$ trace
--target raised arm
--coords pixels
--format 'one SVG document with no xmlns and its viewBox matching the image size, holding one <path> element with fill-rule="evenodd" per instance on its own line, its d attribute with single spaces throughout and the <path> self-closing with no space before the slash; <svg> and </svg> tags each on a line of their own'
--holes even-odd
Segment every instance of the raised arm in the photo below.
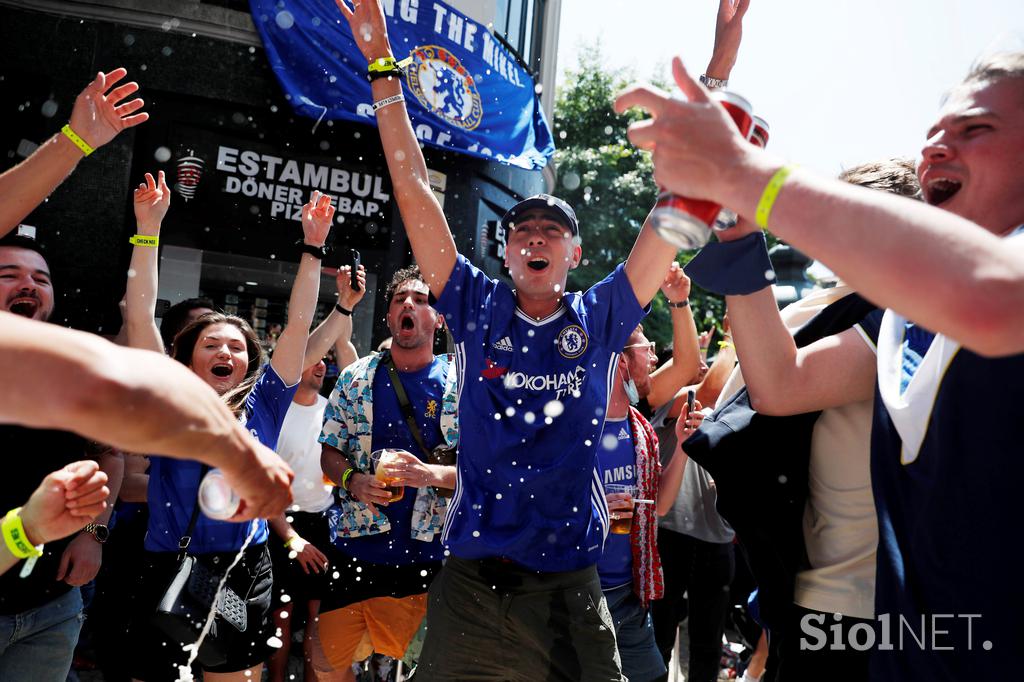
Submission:
<svg viewBox="0 0 1024 682">
<path fill-rule="evenodd" d="M 86 153 L 62 133 L 57 133 L 22 162 L 0 175 L 0 238 L 8 233 L 51 194 L 75 168 Z M 123 130 L 148 120 L 148 113 L 139 111 L 144 105 L 142 98 L 123 101 L 138 90 L 139 84 L 132 82 L 113 88 L 128 73 L 124 68 L 119 68 L 105 74 L 101 72 L 76 98 L 69 123 L 71 130 L 91 148 L 96 149 L 110 141 Z"/>
<path fill-rule="evenodd" d="M 753 407 L 764 414 L 779 415 L 796 414 L 838 406 L 870 398 L 873 393 L 875 373 L 875 356 L 856 331 L 851 329 L 798 349 L 778 310 L 771 288 L 766 287 L 750 295 L 726 297 L 737 352 Z"/>
<path fill-rule="evenodd" d="M 183 459 L 194 459 L 221 469 L 243 500 L 245 517 L 270 516 L 280 513 L 290 501 L 291 469 L 276 455 L 253 439 L 212 389 L 180 363 L 152 353 L 118 347 L 96 336 L 29 320 L 0 311 L 0 422 L 16 423 L 35 428 L 62 428 L 131 452 L 150 452 Z M 47 404 L 47 410 L 36 409 L 39 404 Z M 51 388 L 60 383 L 60 392 Z"/>
<path fill-rule="evenodd" d="M 124 326 L 127 333 L 128 345 L 134 348 L 164 353 L 165 349 L 155 319 L 155 314 L 158 286 L 158 243 L 162 221 L 170 205 L 170 191 L 166 184 L 164 172 L 159 170 L 157 179 L 147 172 L 144 181 L 134 192 L 134 209 L 138 232 L 134 244 L 125 293 Z"/>
<path fill-rule="evenodd" d="M 925 328 L 949 336 L 975 352 L 987 355 L 1006 355 L 1024 352 L 1024 244 L 1004 241 L 964 218 L 925 204 L 857 187 L 795 168 L 778 195 L 770 215 L 771 231 L 808 255 L 823 262 L 859 293 L 882 307 L 894 309 Z M 641 105 L 655 116 L 632 127 L 629 138 L 640 147 L 654 148 L 655 176 L 659 183 L 679 193 L 723 203 L 753 222 L 759 201 L 770 179 L 784 166 L 782 160 L 743 141 L 723 109 L 708 100 L 705 89 L 691 78 L 678 58 L 672 63 L 676 81 L 692 101 L 674 100 L 645 86 L 632 89 L 617 100 L 617 108 Z"/>
<path fill-rule="evenodd" d="M 691 308 L 687 303 L 690 290 L 690 280 L 676 262 L 673 262 L 661 287 L 662 292 L 669 304 L 673 330 L 673 355 L 665 364 L 651 374 L 651 391 L 647 398 L 650 405 L 657 407 L 672 399 L 679 389 L 696 378 L 700 369 L 700 357 L 696 330 Z"/>
<path fill-rule="evenodd" d="M 676 248 L 659 238 L 649 224 L 647 219 L 626 263 L 626 272 L 639 302 L 644 305 L 651 301 L 660 284 L 659 275 L 675 256 Z M 742 35 L 742 20 L 749 5 L 749 0 L 720 0 L 716 23 L 715 45 L 707 73 L 709 77 L 727 80 L 736 61 Z"/>
<path fill-rule="evenodd" d="M 742 39 L 742 21 L 749 7 L 749 0 L 719 0 L 719 7 L 716 19 L 715 39 L 713 53 L 704 75 L 719 80 L 728 80 L 735 65 Z"/>
<path fill-rule="evenodd" d="M 275 347 L 271 365 L 287 386 L 298 382 L 305 367 L 306 347 L 312 321 L 315 312 L 319 290 L 321 262 L 319 258 L 304 252 L 301 257 L 299 268 L 290 294 L 287 325 L 282 331 Z M 323 247 L 329 234 L 335 212 L 330 196 L 314 191 L 310 201 L 302 208 L 302 224 L 305 244 L 317 248 Z"/>
<path fill-rule="evenodd" d="M 457 250 L 444 213 L 430 187 L 426 164 L 418 141 L 414 133 L 403 100 L 377 109 L 376 119 L 398 206 L 414 256 L 432 293 L 440 296 L 455 265 Z M 378 0 L 334 0 L 352 29 L 354 40 L 368 62 L 394 57 L 387 34 L 384 12 Z M 402 94 L 400 77 L 377 78 L 372 84 L 373 99 L 376 103 Z"/>
<path fill-rule="evenodd" d="M 677 445 L 672 457 L 668 464 L 663 469 L 660 480 L 656 503 L 658 516 L 664 516 L 670 511 L 675 502 L 685 473 L 688 457 L 681 446 L 699 427 L 704 418 L 700 401 L 695 399 L 693 413 L 689 411 L 687 403 L 684 401 L 681 413 L 674 426 Z"/>
<path fill-rule="evenodd" d="M 352 312 L 365 294 L 365 268 L 360 264 L 357 279 L 360 289 L 354 290 L 351 285 L 351 266 L 343 266 L 339 268 L 336 280 L 338 291 L 338 305 L 349 312 L 346 315 L 334 308 L 325 320 L 310 334 L 306 349 L 304 367 L 309 367 L 324 357 L 332 345 L 337 348 L 339 369 L 346 367 L 357 359 L 357 352 L 351 342 L 352 328 Z"/>
</svg>

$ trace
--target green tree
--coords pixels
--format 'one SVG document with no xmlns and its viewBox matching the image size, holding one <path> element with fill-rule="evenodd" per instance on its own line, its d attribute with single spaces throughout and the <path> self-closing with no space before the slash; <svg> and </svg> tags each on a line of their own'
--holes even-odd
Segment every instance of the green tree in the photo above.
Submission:
<svg viewBox="0 0 1024 682">
<path fill-rule="evenodd" d="M 648 213 L 655 202 L 657 193 L 650 154 L 633 146 L 626 135 L 629 124 L 645 117 L 638 109 L 617 115 L 611 107 L 616 94 L 634 79 L 624 71 L 609 71 L 604 67 L 599 43 L 581 49 L 577 65 L 567 70 L 566 83 L 556 95 L 554 122 L 557 149 L 554 159 L 557 177 L 557 193 L 574 207 L 580 223 L 584 257 L 580 267 L 570 273 L 568 283 L 569 290 L 584 290 L 607 275 L 615 266 L 626 258 Z M 690 298 L 699 331 L 719 322 L 724 312 L 724 301 L 694 286 Z M 662 347 L 672 339 L 671 321 L 663 296 L 655 297 L 652 312 L 644 322 L 646 335 Z M 677 260 L 685 264 L 694 254 L 680 253 Z"/>
</svg>

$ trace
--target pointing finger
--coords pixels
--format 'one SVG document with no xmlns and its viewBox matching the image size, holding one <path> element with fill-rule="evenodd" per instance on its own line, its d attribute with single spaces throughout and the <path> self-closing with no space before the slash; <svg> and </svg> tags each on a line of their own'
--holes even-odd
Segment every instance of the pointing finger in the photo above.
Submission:
<svg viewBox="0 0 1024 682">
<path fill-rule="evenodd" d="M 710 101 L 709 93 L 705 87 L 700 83 L 692 78 L 687 71 L 682 61 L 679 57 L 674 57 L 672 63 L 673 75 L 678 86 L 690 102 L 706 102 Z"/>
</svg>

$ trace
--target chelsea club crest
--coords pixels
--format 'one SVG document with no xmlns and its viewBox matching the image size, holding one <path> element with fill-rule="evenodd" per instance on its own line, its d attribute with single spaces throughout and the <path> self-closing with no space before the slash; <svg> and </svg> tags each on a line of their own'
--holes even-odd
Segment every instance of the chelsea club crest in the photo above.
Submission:
<svg viewBox="0 0 1024 682">
<path fill-rule="evenodd" d="M 470 131 L 478 127 L 482 119 L 482 101 L 472 76 L 455 56 L 443 48 L 433 45 L 416 48 L 412 55 L 413 63 L 409 68 L 407 77 L 410 88 L 420 103 L 432 113 L 451 124 Z"/>
<path fill-rule="evenodd" d="M 567 359 L 576 359 L 586 351 L 588 343 L 587 337 L 583 329 L 579 326 L 574 324 L 563 329 L 559 334 L 556 341 L 556 345 L 560 354 Z"/>
</svg>

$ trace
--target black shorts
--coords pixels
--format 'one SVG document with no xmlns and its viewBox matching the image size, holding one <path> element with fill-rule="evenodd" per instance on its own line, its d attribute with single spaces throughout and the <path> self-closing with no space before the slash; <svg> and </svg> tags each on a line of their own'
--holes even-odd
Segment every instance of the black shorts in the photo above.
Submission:
<svg viewBox="0 0 1024 682">
<path fill-rule="evenodd" d="M 372 598 L 389 597 L 398 599 L 427 592 L 436 574 L 440 572 L 442 565 L 441 561 L 401 565 L 377 564 L 359 560 L 346 554 L 340 549 L 336 549 L 336 556 L 332 557 L 332 569 L 330 573 L 330 589 L 321 602 L 321 614 Z"/>
<path fill-rule="evenodd" d="M 284 605 L 281 601 L 281 596 L 286 594 L 290 598 L 288 603 L 301 603 L 311 600 L 322 600 L 327 591 L 330 577 L 335 569 L 338 551 L 329 540 L 329 523 L 326 513 L 288 512 L 292 527 L 303 539 L 309 542 L 328 557 L 329 565 L 324 572 L 306 574 L 298 561 L 289 557 L 290 549 L 285 547 L 282 540 L 272 532 L 268 541 L 274 571 L 273 608 L 277 609 Z"/>
<path fill-rule="evenodd" d="M 178 568 L 178 554 L 173 552 L 145 552 L 138 591 L 133 602 L 126 653 L 133 678 L 150 682 L 173 682 L 178 679 L 178 666 L 187 663 L 188 653 L 182 650 L 183 645 L 193 643 L 173 641 L 153 625 L 152 620 L 161 599 Z M 269 552 L 265 544 L 247 549 L 244 556 L 231 572 L 226 585 L 246 600 L 248 626 L 245 632 L 239 632 L 225 623 L 219 623 L 221 635 L 227 637 L 228 659 L 223 665 L 207 668 L 211 672 L 225 673 L 242 671 L 269 659 L 270 651 L 266 641 L 275 633 L 268 618 L 271 603 L 273 576 Z M 227 567 L 234 560 L 235 552 L 200 555 L 206 565 Z M 198 680 L 198 665 L 193 673 Z"/>
</svg>

